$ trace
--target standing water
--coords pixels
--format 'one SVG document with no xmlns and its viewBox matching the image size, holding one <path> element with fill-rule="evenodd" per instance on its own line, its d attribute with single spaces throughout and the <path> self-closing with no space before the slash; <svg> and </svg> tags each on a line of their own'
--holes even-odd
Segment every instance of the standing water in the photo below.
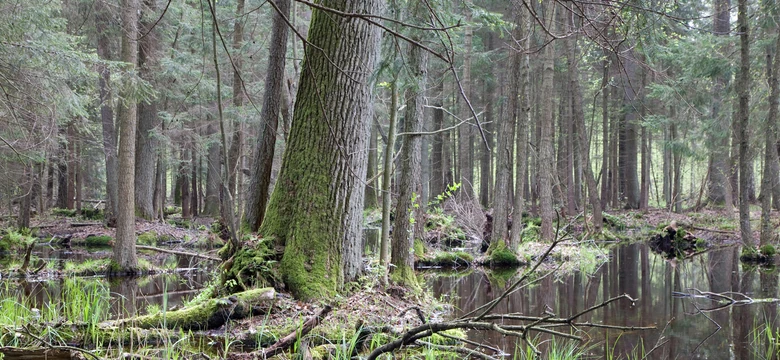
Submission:
<svg viewBox="0 0 780 360">
<path fill-rule="evenodd" d="M 577 321 L 626 326 L 657 326 L 652 330 L 625 330 L 579 327 L 572 333 L 586 340 L 579 347 L 583 358 L 673 359 L 678 358 L 707 359 L 762 359 L 777 358 L 777 301 L 761 302 L 738 306 L 726 306 L 725 296 L 713 301 L 704 296 L 707 292 L 720 293 L 734 300 L 759 299 L 773 299 L 778 297 L 778 273 L 773 269 L 759 268 L 739 264 L 739 247 L 714 250 L 683 261 L 669 261 L 651 252 L 646 244 L 632 244 L 611 250 L 611 260 L 592 273 L 575 272 L 570 274 L 547 276 L 537 283 L 513 293 L 495 309 L 493 313 L 517 313 L 534 316 L 544 316 L 546 310 L 565 318 L 613 297 L 626 294 L 638 300 L 634 303 L 624 300 L 618 301 L 583 316 Z M 434 277 L 429 283 L 436 295 L 451 301 L 456 306 L 455 317 L 468 312 L 500 295 L 503 289 L 486 274 L 476 271 L 464 276 Z M 520 358 L 525 349 L 521 341 L 492 332 L 468 331 L 469 339 L 497 348 Z M 552 347 L 562 347 L 566 339 L 551 340 L 549 336 L 532 333 L 531 337 L 540 345 L 539 349 L 549 355 Z"/>
</svg>

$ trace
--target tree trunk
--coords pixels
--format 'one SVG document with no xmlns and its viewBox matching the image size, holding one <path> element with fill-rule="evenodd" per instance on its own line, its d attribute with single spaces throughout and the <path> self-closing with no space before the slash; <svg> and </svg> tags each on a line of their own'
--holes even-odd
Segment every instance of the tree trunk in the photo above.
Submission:
<svg viewBox="0 0 780 360">
<path fill-rule="evenodd" d="M 390 84 L 390 106 L 388 131 L 384 154 L 382 190 L 382 226 L 380 244 L 380 265 L 384 269 L 382 283 L 387 286 L 387 279 L 390 256 L 390 238 L 391 216 L 392 196 L 393 160 L 396 140 L 397 128 L 398 94 L 397 89 L 398 77 L 394 76 Z"/>
<path fill-rule="evenodd" d="M 774 52 L 768 50 L 767 62 L 770 91 L 769 100 L 769 107 L 765 127 L 765 152 L 761 191 L 760 193 L 762 214 L 761 215 L 761 226 L 760 243 L 762 246 L 770 243 L 774 237 L 774 229 L 770 221 L 770 217 L 773 193 L 778 181 L 778 173 L 776 172 L 778 160 L 776 133 L 777 129 L 778 106 L 778 102 L 780 95 L 780 90 L 777 77 L 780 70 L 780 56 L 778 56 L 780 43 L 780 27 L 776 27 L 775 31 L 778 35 Z"/>
<path fill-rule="evenodd" d="M 458 168 L 459 180 L 461 187 L 459 194 L 461 199 L 466 200 L 473 200 L 475 195 L 473 174 L 474 170 L 471 155 L 472 148 L 471 144 L 472 134 L 471 126 L 464 125 L 458 127 Z M 463 71 L 460 81 L 465 96 L 470 97 L 471 93 L 471 58 L 473 31 L 470 25 L 471 19 L 471 9 L 466 9 L 464 35 Z M 460 110 L 459 112 L 461 119 L 468 119 L 473 117 L 467 102 L 460 98 Z"/>
<path fill-rule="evenodd" d="M 707 195 L 707 203 L 715 205 L 724 205 L 727 210 L 727 214 L 731 216 L 733 207 L 731 194 L 728 190 L 729 172 L 729 117 L 721 113 L 722 97 L 731 74 L 726 73 L 718 76 L 715 81 L 712 93 L 712 118 L 717 124 L 709 133 L 709 143 L 711 147 L 710 155 L 708 188 Z M 714 0 L 714 6 L 713 33 L 717 36 L 728 36 L 730 31 L 730 0 Z"/>
<path fill-rule="evenodd" d="M 432 146 L 431 159 L 431 165 L 432 169 L 431 174 L 430 192 L 432 198 L 444 193 L 445 186 L 449 183 L 445 179 L 445 173 L 449 173 L 449 169 L 445 167 L 445 158 L 447 155 L 444 149 L 444 144 L 449 134 L 448 132 L 440 132 L 434 135 Z M 433 130 L 439 130 L 444 128 L 444 118 L 443 103 L 442 99 L 443 95 L 443 90 L 444 74 L 441 74 L 436 81 L 436 84 L 433 89 L 432 101 L 434 107 L 432 115 Z"/>
<path fill-rule="evenodd" d="M 594 227 L 594 233 L 599 234 L 602 230 L 603 222 L 602 205 L 596 180 L 591 167 L 590 150 L 590 143 L 588 139 L 586 128 L 582 97 L 579 80 L 578 61 L 580 59 L 579 52 L 576 45 L 577 37 L 566 40 L 567 57 L 568 67 L 572 73 L 570 79 L 570 89 L 572 96 L 572 120 L 575 127 L 575 132 L 579 137 L 579 141 L 580 147 L 574 151 L 579 163 L 584 167 L 584 174 L 587 185 L 587 192 L 589 201 L 593 210 L 592 222 Z M 575 31 L 575 25 L 571 17 L 569 21 L 570 27 L 570 31 Z"/>
<path fill-rule="evenodd" d="M 413 248 L 415 229 L 425 225 L 421 210 L 420 195 L 422 191 L 421 174 L 421 165 L 422 139 L 421 135 L 404 135 L 400 158 L 400 177 L 398 203 L 396 208 L 391 257 L 392 268 L 391 276 L 394 282 L 406 286 L 414 287 L 418 286 L 414 269 L 414 255 Z M 427 61 L 428 53 L 418 46 L 410 45 L 406 60 L 411 74 L 406 85 L 405 94 L 404 133 L 418 133 L 423 130 L 424 116 L 425 91 L 427 79 Z M 422 3 L 408 5 L 412 8 L 412 18 L 422 10 Z M 415 33 L 411 38 L 420 42 L 421 36 Z"/>
<path fill-rule="evenodd" d="M 521 69 L 522 54 L 509 45 L 510 57 L 509 55 L 510 67 L 507 113 L 498 117 L 496 127 L 497 131 L 496 162 L 496 180 L 493 193 L 493 224 L 490 242 L 504 241 L 509 244 L 510 251 L 517 252 L 517 244 L 512 244 L 509 235 L 508 223 L 510 207 L 513 200 L 511 196 L 513 162 L 515 133 L 514 129 L 517 119 L 521 116 L 520 112 L 519 97 L 525 95 L 520 93 Z M 523 25 L 521 21 L 517 21 L 512 38 L 521 39 L 522 33 L 520 29 Z M 518 225 L 517 229 L 521 229 L 521 216 L 515 216 Z M 517 14 L 514 19 L 520 20 L 521 16 Z"/>
<path fill-rule="evenodd" d="M 207 129 L 209 141 L 207 156 L 207 165 L 206 194 L 202 214 L 209 217 L 215 218 L 219 216 L 220 212 L 220 189 L 222 185 L 221 169 L 222 149 L 220 142 L 217 138 L 218 136 L 215 123 L 210 122 Z"/>
<path fill-rule="evenodd" d="M 105 162 L 106 184 L 106 202 L 104 216 L 106 224 L 116 224 L 116 219 L 118 194 L 117 189 L 118 180 L 117 175 L 118 171 L 117 156 L 117 135 L 114 120 L 113 108 L 111 104 L 111 96 L 109 83 L 110 79 L 110 71 L 108 67 L 103 65 L 98 65 L 99 77 L 99 84 L 100 114 L 102 127 L 103 147 Z M 111 60 L 110 49 L 110 38 L 108 32 L 111 16 L 105 0 L 96 0 L 94 6 L 95 23 L 97 38 L 97 55 L 104 60 Z"/>
<path fill-rule="evenodd" d="M 191 189 L 190 182 L 191 172 L 192 174 L 191 167 L 195 165 L 190 157 L 190 151 L 184 147 L 181 152 L 181 160 L 178 177 L 180 185 L 180 195 L 182 211 L 182 219 L 192 219 L 192 204 L 191 206 L 192 197 L 190 193 Z"/>
<path fill-rule="evenodd" d="M 19 213 L 17 219 L 17 227 L 21 229 L 25 228 L 30 229 L 30 224 L 31 206 L 35 197 L 36 185 L 35 187 L 36 177 L 33 166 L 25 166 L 25 180 L 20 187 L 23 193 L 19 208 Z"/>
<path fill-rule="evenodd" d="M 116 241 L 113 248 L 112 273 L 135 273 L 138 265 L 135 250 L 135 213 L 134 192 L 135 162 L 135 150 L 137 110 L 137 105 L 131 94 L 124 92 L 121 96 L 119 120 L 120 132 L 119 136 L 120 140 L 119 146 L 118 203 Z M 136 50 L 138 33 L 138 15 L 139 5 L 138 0 L 122 0 L 121 14 L 123 31 L 122 39 L 121 60 L 129 64 L 129 70 L 134 70 L 137 62 L 137 54 Z"/>
<path fill-rule="evenodd" d="M 554 215 L 552 190 L 553 170 L 554 153 L 553 144 L 553 126 L 554 122 L 553 113 L 554 98 L 553 93 L 554 61 L 554 47 L 551 43 L 547 43 L 543 50 L 542 89 L 541 87 L 542 104 L 540 124 L 541 129 L 539 149 L 539 185 L 541 221 L 541 229 L 540 236 L 542 241 L 552 241 L 554 236 L 553 227 L 553 219 Z M 552 21 L 555 17 L 555 3 L 546 3 L 547 17 Z"/>
<path fill-rule="evenodd" d="M 370 133 L 368 152 L 367 179 L 371 179 L 375 177 L 377 173 L 378 153 L 377 127 L 376 122 L 372 122 Z M 365 191 L 366 195 L 364 209 L 375 209 L 378 207 L 377 188 L 378 181 L 374 180 L 375 181 L 367 182 Z"/>
<path fill-rule="evenodd" d="M 279 14 L 275 13 L 273 18 L 268 67 L 265 81 L 262 110 L 260 115 L 262 127 L 260 131 L 254 151 L 252 171 L 243 222 L 248 229 L 255 231 L 259 228 L 266 212 L 266 206 L 268 202 L 269 191 L 279 117 L 281 92 L 284 91 L 284 69 L 288 32 L 287 24 Z M 288 15 L 290 11 L 290 0 L 275 0 L 278 7 L 282 14 Z M 324 136 L 328 134 L 336 136 L 328 131 L 318 134 Z M 314 95 L 321 98 L 326 96 L 318 92 Z M 333 118 L 327 121 L 335 121 Z M 361 153 L 366 151 L 362 148 Z"/>
<path fill-rule="evenodd" d="M 155 138 L 154 132 L 160 125 L 157 100 L 143 101 L 138 104 L 135 162 L 135 195 L 136 215 L 148 220 L 154 218 L 154 205 L 153 201 L 158 142 Z M 143 0 L 143 12 L 145 16 L 141 16 L 140 29 L 145 36 L 140 39 L 138 50 L 138 65 L 140 77 L 151 84 L 155 83 L 155 73 L 159 72 L 158 65 L 160 53 L 158 36 L 154 16 L 157 7 L 156 0 Z"/>
<path fill-rule="evenodd" d="M 329 298 L 348 281 L 355 279 L 360 270 L 362 250 L 360 246 L 365 174 L 367 162 L 365 149 L 372 115 L 372 72 L 376 65 L 380 32 L 378 28 L 365 22 L 324 12 L 314 8 L 308 38 L 312 46 L 307 45 L 287 150 L 284 155 L 283 165 L 260 231 L 264 236 L 275 238 L 278 244 L 286 246 L 280 265 L 281 275 L 288 288 L 298 299 Z M 379 14 L 382 2 L 378 0 L 347 0 L 343 1 L 323 1 L 322 5 L 348 13 Z"/>
<path fill-rule="evenodd" d="M 637 77 L 637 61 L 634 54 L 631 50 L 624 62 L 624 67 L 626 74 L 626 82 L 623 87 L 624 95 L 624 106 L 626 109 L 624 120 L 625 138 L 625 146 L 620 149 L 624 151 L 624 161 L 621 167 L 625 183 L 626 208 L 631 209 L 638 209 L 640 206 L 640 195 L 639 180 L 637 175 L 638 169 L 638 157 L 637 136 L 638 118 L 637 109 L 641 106 L 636 104 L 638 95 L 635 90 L 641 88 L 641 83 Z"/>
<path fill-rule="evenodd" d="M 510 99 L 507 107 L 516 123 L 515 140 L 516 167 L 515 188 L 512 211 L 512 229 L 509 244 L 509 248 L 517 251 L 522 239 L 521 234 L 523 226 L 522 215 L 524 209 L 525 187 L 527 180 L 528 146 L 528 135 L 530 96 L 530 55 L 514 52 L 510 58 L 512 62 L 509 93 Z M 530 38 L 528 34 L 532 23 L 531 14 L 527 12 L 519 12 L 515 15 L 516 23 L 514 39 L 524 39 L 524 46 L 527 50 L 530 46 Z"/>
<path fill-rule="evenodd" d="M 191 164 L 190 168 L 191 172 L 190 181 L 191 186 L 190 195 L 190 210 L 191 216 L 195 217 L 198 216 L 200 208 L 200 196 L 199 175 L 202 169 L 198 162 L 199 157 L 195 150 L 195 145 L 191 143 L 190 158 Z"/>
<path fill-rule="evenodd" d="M 739 156 L 739 217 L 741 238 L 744 245 L 753 246 L 749 213 L 749 184 L 751 169 L 750 163 L 748 130 L 749 122 L 749 93 L 750 79 L 749 36 L 747 0 L 738 0 L 738 20 L 740 39 L 740 70 L 737 78 L 738 112 Z"/>
<path fill-rule="evenodd" d="M 243 106 L 244 94 L 241 73 L 243 61 L 240 51 L 243 41 L 243 21 L 242 17 L 244 14 L 245 0 L 238 0 L 236 10 L 236 19 L 234 23 L 233 40 L 232 46 L 233 50 L 232 60 L 234 68 L 232 84 L 233 96 L 233 106 L 238 110 Z M 240 169 L 241 150 L 243 149 L 244 141 L 244 122 L 240 120 L 234 122 L 232 127 L 233 131 L 231 144 L 228 155 L 228 162 L 227 166 L 228 178 L 228 188 L 233 199 L 239 199 L 238 185 L 242 180 L 242 173 Z"/>
<path fill-rule="evenodd" d="M 602 207 L 606 207 L 610 202 L 610 187 L 609 174 L 611 170 L 610 153 L 609 113 L 609 90 L 608 86 L 609 78 L 609 61 L 606 55 L 607 51 L 604 50 L 605 56 L 603 63 L 603 72 L 601 86 L 601 94 L 602 100 L 601 104 L 602 116 L 602 151 L 601 174 L 600 178 L 601 184 L 601 201 Z"/>
</svg>

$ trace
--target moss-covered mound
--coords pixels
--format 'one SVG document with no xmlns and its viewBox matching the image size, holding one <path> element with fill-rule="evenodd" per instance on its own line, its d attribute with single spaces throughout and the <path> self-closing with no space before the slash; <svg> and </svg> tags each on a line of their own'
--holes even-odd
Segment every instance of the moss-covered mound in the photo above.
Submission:
<svg viewBox="0 0 780 360">
<path fill-rule="evenodd" d="M 658 233 L 651 237 L 649 241 L 649 245 L 652 250 L 669 258 L 682 258 L 689 254 L 706 247 L 706 242 L 697 238 L 691 233 L 678 227 L 677 223 L 674 220 L 671 224 L 665 227 Z"/>
<path fill-rule="evenodd" d="M 469 267 L 474 260 L 472 255 L 463 251 L 456 251 L 452 252 L 442 251 L 437 251 L 431 256 L 426 256 L 418 259 L 415 263 L 415 267 L 419 268 L 430 267 L 443 267 L 452 268 Z"/>
<path fill-rule="evenodd" d="M 485 257 L 482 261 L 482 265 L 493 267 L 514 267 L 522 265 L 522 263 L 514 252 L 509 248 L 504 240 L 500 240 L 492 242 L 485 255 Z"/>
<path fill-rule="evenodd" d="M 758 249 L 753 248 L 755 247 L 749 246 L 743 247 L 740 259 L 741 262 L 749 264 L 762 265 L 773 265 L 775 256 L 777 251 L 773 245 L 767 244 Z"/>
</svg>

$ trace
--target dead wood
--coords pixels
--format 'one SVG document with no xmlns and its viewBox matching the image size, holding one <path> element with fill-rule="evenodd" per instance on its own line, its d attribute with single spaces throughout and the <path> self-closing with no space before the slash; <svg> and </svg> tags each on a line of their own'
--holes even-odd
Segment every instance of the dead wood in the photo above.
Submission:
<svg viewBox="0 0 780 360">
<path fill-rule="evenodd" d="M 223 260 L 219 258 L 206 255 L 188 252 L 159 248 L 150 246 L 136 245 L 136 249 L 148 250 L 178 255 L 188 256 L 195 257 L 208 260 L 220 262 Z"/>
</svg>

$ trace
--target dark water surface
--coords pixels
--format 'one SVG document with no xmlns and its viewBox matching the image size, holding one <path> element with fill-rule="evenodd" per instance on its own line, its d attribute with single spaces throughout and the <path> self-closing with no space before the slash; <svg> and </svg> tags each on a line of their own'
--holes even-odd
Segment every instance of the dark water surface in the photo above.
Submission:
<svg viewBox="0 0 780 360">
<path fill-rule="evenodd" d="M 585 347 L 590 358 L 606 358 L 609 353 L 616 358 L 642 359 L 647 354 L 648 359 L 750 359 L 777 358 L 777 340 L 768 341 L 768 331 L 777 339 L 777 302 L 728 307 L 710 312 L 699 311 L 719 306 L 716 302 L 703 298 L 673 296 L 674 292 L 692 293 L 692 289 L 721 293 L 729 292 L 742 293 L 754 299 L 778 297 L 778 271 L 739 264 L 739 247 L 712 251 L 682 262 L 669 261 L 651 252 L 645 244 L 632 244 L 611 250 L 611 260 L 590 274 L 580 273 L 547 277 L 531 287 L 522 289 L 511 295 L 495 309 L 493 313 L 520 313 L 539 317 L 547 308 L 560 317 L 570 316 L 615 296 L 627 294 L 639 301 L 633 304 L 629 301 L 619 301 L 581 317 L 579 321 L 628 326 L 656 325 L 656 330 L 630 331 L 580 328 L 575 334 L 587 339 Z M 429 282 L 436 295 L 451 299 L 457 308 L 455 316 L 468 312 L 500 295 L 503 290 L 484 273 L 475 271 L 465 276 L 433 276 Z M 515 339 L 492 332 L 469 331 L 469 338 L 501 349 L 509 353 L 516 352 Z M 549 352 L 549 337 L 539 335 L 540 350 Z M 736 299 L 744 299 L 741 295 L 729 294 Z"/>
<path fill-rule="evenodd" d="M 110 280 L 103 276 L 87 277 L 72 277 L 52 279 L 26 280 L 15 278 L 4 278 L 0 280 L 0 287 L 4 294 L 13 294 L 21 301 L 25 301 L 39 309 L 51 306 L 60 306 L 69 297 L 65 294 L 73 287 L 88 288 L 104 298 L 112 318 L 130 317 L 146 313 L 149 306 L 170 309 L 197 295 L 209 279 L 210 275 L 199 260 L 188 257 L 155 253 L 151 261 L 154 265 L 166 268 L 177 267 L 175 271 L 157 275 L 133 277 L 123 277 Z M 76 251 L 61 248 L 39 247 L 32 254 L 54 265 L 55 269 L 61 269 L 66 261 L 80 262 L 90 259 L 107 258 L 111 256 L 111 249 L 85 249 L 80 248 Z M 0 266 L 6 269 L 12 257 L 19 258 L 15 253 L 0 257 Z"/>
</svg>

